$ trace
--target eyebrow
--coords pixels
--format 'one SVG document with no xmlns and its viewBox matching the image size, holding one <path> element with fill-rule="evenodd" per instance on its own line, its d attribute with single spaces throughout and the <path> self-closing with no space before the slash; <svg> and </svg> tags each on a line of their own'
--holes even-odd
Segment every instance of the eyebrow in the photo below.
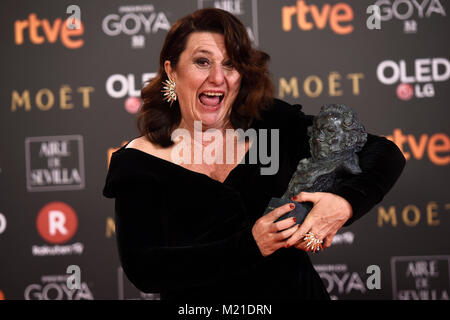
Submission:
<svg viewBox="0 0 450 320">
<path fill-rule="evenodd" d="M 203 53 L 211 55 L 213 54 L 211 51 L 204 49 L 199 48 L 201 49 L 195 49 L 193 53 L 195 54 L 196 53 Z"/>
</svg>

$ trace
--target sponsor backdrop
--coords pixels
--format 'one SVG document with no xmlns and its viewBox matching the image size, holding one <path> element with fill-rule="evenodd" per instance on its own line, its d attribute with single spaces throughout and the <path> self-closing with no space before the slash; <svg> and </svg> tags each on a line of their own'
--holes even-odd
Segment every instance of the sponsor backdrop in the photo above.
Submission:
<svg viewBox="0 0 450 320">
<path fill-rule="evenodd" d="M 385 199 L 358 222 L 341 230 L 336 236 L 332 247 L 319 254 L 311 254 L 311 258 L 333 299 L 449 299 L 450 263 L 449 133 L 450 71 L 449 53 L 450 3 L 445 0 L 381 0 L 377 1 L 259 0 L 167 0 L 135 1 L 3 1 L 0 5 L 2 38 L 0 132 L 0 299 L 159 299 L 158 292 L 143 294 L 128 281 L 119 264 L 116 248 L 114 224 L 114 201 L 101 197 L 110 154 L 125 142 L 137 136 L 135 117 L 140 104 L 139 95 L 143 82 L 153 77 L 157 69 L 160 48 L 171 25 L 179 18 L 199 8 L 215 6 L 232 12 L 244 22 L 254 44 L 271 55 L 271 69 L 277 97 L 301 105 L 308 114 L 316 114 L 324 103 L 344 103 L 355 109 L 369 132 L 389 137 L 400 147 L 408 161 L 403 175 Z"/>
</svg>

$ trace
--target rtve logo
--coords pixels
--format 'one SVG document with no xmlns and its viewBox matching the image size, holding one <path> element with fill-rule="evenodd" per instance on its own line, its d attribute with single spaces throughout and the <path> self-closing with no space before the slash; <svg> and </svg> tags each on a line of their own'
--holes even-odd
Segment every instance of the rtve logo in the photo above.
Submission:
<svg viewBox="0 0 450 320">
<path fill-rule="evenodd" d="M 394 142 L 403 154 L 406 160 L 412 159 L 421 160 L 426 156 L 434 165 L 443 166 L 450 165 L 450 137 L 444 133 L 435 133 L 430 135 L 426 134 L 421 134 L 417 140 L 413 134 L 404 134 L 401 129 L 397 128 L 393 130 L 393 134 L 385 137 Z"/>
<path fill-rule="evenodd" d="M 14 37 L 16 45 L 21 45 L 24 43 L 24 39 L 27 35 L 31 43 L 39 45 L 45 42 L 54 43 L 59 39 L 64 46 L 70 49 L 78 49 L 84 45 L 84 40 L 76 37 L 83 35 L 84 31 L 84 27 L 82 22 L 78 20 L 80 28 L 69 29 L 66 22 L 71 19 L 63 20 L 60 18 L 56 18 L 53 23 L 50 23 L 48 19 L 38 19 L 36 13 L 30 13 L 27 20 L 16 20 L 14 23 Z"/>
<path fill-rule="evenodd" d="M 43 207 L 39 212 L 36 222 L 37 229 L 42 238 L 48 242 L 54 244 L 61 244 L 66 242 L 72 238 L 76 231 L 78 226 L 78 220 L 74 209 L 65 203 L 61 202 L 51 202 Z"/>
<path fill-rule="evenodd" d="M 341 2 L 331 5 L 327 3 L 320 10 L 315 4 L 308 5 L 305 0 L 298 0 L 295 6 L 282 6 L 282 29 L 287 32 L 291 30 L 293 17 L 296 15 L 297 24 L 300 29 L 304 31 L 309 31 L 315 28 L 323 30 L 329 23 L 329 26 L 334 33 L 341 35 L 345 35 L 353 32 L 354 28 L 350 23 L 354 18 L 354 13 L 352 8 L 349 4 Z"/>
</svg>

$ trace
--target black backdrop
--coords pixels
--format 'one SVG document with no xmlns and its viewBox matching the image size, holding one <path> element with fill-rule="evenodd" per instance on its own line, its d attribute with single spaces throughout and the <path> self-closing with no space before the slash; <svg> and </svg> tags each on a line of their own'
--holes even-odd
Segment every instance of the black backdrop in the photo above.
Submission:
<svg viewBox="0 0 450 320">
<path fill-rule="evenodd" d="M 344 103 L 355 109 L 369 132 L 390 137 L 401 148 L 408 160 L 403 175 L 385 199 L 358 222 L 340 231 L 332 247 L 311 257 L 332 297 L 336 299 L 448 299 L 450 287 L 449 199 L 448 194 L 450 152 L 449 129 L 449 4 L 447 0 L 315 1 L 310 0 L 136 1 L 1 1 L 1 58 L 0 159 L 0 299 L 158 299 L 158 294 L 141 294 L 123 275 L 117 256 L 113 220 L 114 202 L 101 196 L 110 153 L 124 142 L 137 136 L 135 114 L 141 84 L 157 70 L 160 49 L 168 28 L 179 18 L 201 7 L 218 6 L 233 12 L 246 24 L 255 45 L 271 55 L 271 70 L 278 97 L 292 103 L 301 103 L 308 114 L 316 114 L 323 103 Z M 79 7 L 82 29 L 68 30 L 64 21 L 75 11 L 65 11 L 73 3 Z M 81 276 L 81 289 L 68 290 L 69 265 L 79 266 Z M 366 270 L 371 264 L 380 267 L 381 289 L 368 289 L 367 284 L 371 273 Z M 368 7 L 376 3 L 381 10 L 380 28 L 371 28 Z"/>
</svg>

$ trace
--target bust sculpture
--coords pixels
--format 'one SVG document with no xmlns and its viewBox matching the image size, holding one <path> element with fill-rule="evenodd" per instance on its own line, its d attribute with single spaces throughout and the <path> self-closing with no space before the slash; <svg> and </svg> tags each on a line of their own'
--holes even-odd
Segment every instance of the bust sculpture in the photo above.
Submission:
<svg viewBox="0 0 450 320">
<path fill-rule="evenodd" d="M 314 117 L 313 125 L 308 128 L 310 151 L 311 157 L 300 161 L 288 185 L 287 190 L 281 198 L 272 198 L 264 214 L 266 214 L 275 208 L 292 201 L 296 204 L 296 208 L 277 220 L 293 217 L 297 217 L 297 223 L 302 223 L 307 214 L 313 206 L 308 203 L 298 203 L 290 199 L 303 191 L 310 192 L 332 192 L 334 187 L 347 176 L 360 173 L 359 160 L 356 153 L 360 151 L 368 139 L 363 125 L 359 121 L 356 112 L 344 104 L 331 104 L 322 106 L 318 115 Z"/>
</svg>

